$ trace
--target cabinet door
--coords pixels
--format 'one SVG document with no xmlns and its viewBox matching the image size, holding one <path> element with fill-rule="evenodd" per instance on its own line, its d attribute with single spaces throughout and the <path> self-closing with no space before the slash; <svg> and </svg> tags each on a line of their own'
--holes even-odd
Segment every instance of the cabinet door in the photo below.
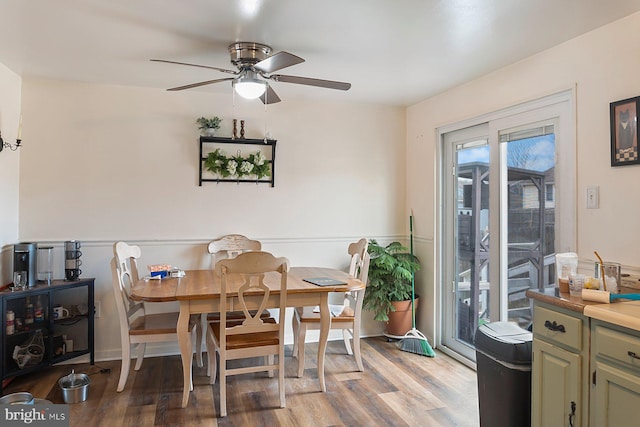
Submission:
<svg viewBox="0 0 640 427">
<path fill-rule="evenodd" d="M 632 425 L 631 422 L 637 422 L 637 412 L 640 407 L 640 378 L 627 372 L 612 367 L 602 362 L 596 362 L 596 383 L 594 391 L 596 398 L 592 401 L 591 410 L 591 416 L 594 421 L 592 425 L 603 427 L 609 426 L 611 427 Z"/>
<path fill-rule="evenodd" d="M 536 427 L 557 426 L 571 426 L 576 427 L 582 425 L 580 404 L 581 400 L 581 372 L 582 356 L 551 345 L 539 339 L 533 339 L 532 415 L 532 426 Z"/>
</svg>

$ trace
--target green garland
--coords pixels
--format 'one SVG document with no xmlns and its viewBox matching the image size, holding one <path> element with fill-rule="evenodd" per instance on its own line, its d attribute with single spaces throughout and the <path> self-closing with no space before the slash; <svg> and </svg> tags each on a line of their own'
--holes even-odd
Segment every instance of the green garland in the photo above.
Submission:
<svg viewBox="0 0 640 427">
<path fill-rule="evenodd" d="M 215 174 L 224 178 L 239 178 L 255 176 L 258 179 L 270 176 L 270 168 L 269 163 L 260 151 L 251 154 L 247 157 L 242 157 L 239 151 L 237 156 L 228 157 L 225 152 L 219 148 L 214 151 L 209 153 L 204 163 L 205 169 Z"/>
</svg>

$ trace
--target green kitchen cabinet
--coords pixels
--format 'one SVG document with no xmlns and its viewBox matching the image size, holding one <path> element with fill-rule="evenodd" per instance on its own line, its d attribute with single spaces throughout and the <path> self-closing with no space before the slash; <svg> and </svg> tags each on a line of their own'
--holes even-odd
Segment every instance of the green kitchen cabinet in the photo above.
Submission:
<svg viewBox="0 0 640 427">
<path fill-rule="evenodd" d="M 589 409 L 588 370 L 589 356 L 589 319 L 579 313 L 546 304 L 536 301 L 534 306 L 533 329 L 532 384 L 532 427 L 559 426 L 588 426 Z"/>
<path fill-rule="evenodd" d="M 613 427 L 633 424 L 638 422 L 637 416 L 640 405 L 640 332 L 603 322 L 593 319 L 591 329 L 592 345 L 591 358 L 591 425 L 602 427 Z"/>
</svg>

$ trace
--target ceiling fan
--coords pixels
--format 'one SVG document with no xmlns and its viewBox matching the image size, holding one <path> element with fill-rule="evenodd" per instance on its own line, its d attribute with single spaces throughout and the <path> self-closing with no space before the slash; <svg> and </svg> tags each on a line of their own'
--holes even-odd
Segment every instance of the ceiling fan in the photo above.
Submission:
<svg viewBox="0 0 640 427">
<path fill-rule="evenodd" d="M 230 45 L 228 49 L 230 54 L 232 64 L 236 66 L 238 70 L 231 70 L 209 66 L 157 59 L 152 59 L 150 61 L 191 66 L 210 69 L 236 76 L 199 82 L 167 89 L 172 92 L 227 81 L 231 81 L 236 93 L 245 98 L 250 99 L 260 98 L 264 104 L 270 104 L 282 101 L 269 84 L 267 80 L 341 90 L 347 90 L 351 87 L 351 83 L 270 73 L 304 62 L 302 58 L 287 52 L 281 51 L 272 55 L 271 47 L 263 44 L 251 42 L 238 42 Z"/>
</svg>

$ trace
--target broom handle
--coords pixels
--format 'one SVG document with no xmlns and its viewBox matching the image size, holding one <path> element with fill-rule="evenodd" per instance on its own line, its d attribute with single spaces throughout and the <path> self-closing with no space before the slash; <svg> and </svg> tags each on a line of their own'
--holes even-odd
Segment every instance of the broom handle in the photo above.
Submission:
<svg viewBox="0 0 640 427">
<path fill-rule="evenodd" d="M 415 302 L 414 304 L 415 298 L 415 274 L 412 270 L 411 286 L 412 284 L 412 297 L 411 301 L 412 315 L 412 326 L 414 330 L 416 327 Z M 410 250 L 411 258 L 413 258 L 413 216 L 411 211 L 410 218 Z"/>
</svg>

